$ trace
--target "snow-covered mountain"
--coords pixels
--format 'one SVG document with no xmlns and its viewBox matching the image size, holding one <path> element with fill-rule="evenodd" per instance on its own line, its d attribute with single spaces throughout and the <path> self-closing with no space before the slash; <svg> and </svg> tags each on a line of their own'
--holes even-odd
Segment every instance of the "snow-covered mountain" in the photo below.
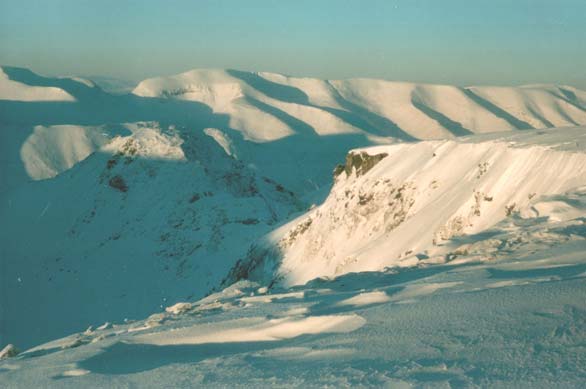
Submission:
<svg viewBox="0 0 586 389">
<path fill-rule="evenodd" d="M 296 78 L 270 73 L 254 73 L 231 70 L 195 70 L 175 76 L 145 80 L 134 89 L 133 94 L 148 97 L 163 97 L 204 103 L 216 113 L 227 115 L 231 127 L 245 134 L 246 138 L 259 141 L 269 141 L 300 132 L 322 136 L 336 134 L 359 133 L 410 140 L 417 139 L 449 138 L 468 134 L 523 129 L 570 126 L 586 123 L 586 93 L 571 87 L 546 86 L 506 87 L 473 87 L 461 88 L 452 86 L 415 84 L 364 79 L 327 81 L 307 78 Z"/>
<path fill-rule="evenodd" d="M 225 284 L 247 276 L 269 284 L 277 281 L 283 286 L 303 283 L 312 279 L 386 267 L 430 265 L 455 260 L 454 235 L 480 233 L 530 205 L 540 212 L 559 205 L 547 205 L 550 199 L 584 183 L 584 128 L 542 130 L 546 128 L 586 125 L 586 92 L 565 86 L 491 87 L 459 87 L 398 83 L 379 80 L 328 81 L 231 70 L 196 70 L 175 76 L 144 80 L 129 94 L 111 95 L 92 82 L 77 78 L 46 78 L 24 69 L 3 67 L 0 73 L 0 310 L 0 345 L 11 342 L 25 348 L 102 322 L 141 318 L 179 301 L 196 300 Z M 353 148 L 345 166 L 331 173 Z M 455 137 L 492 132 L 459 141 Z M 576 202 L 567 201 L 569 215 Z"/>
<path fill-rule="evenodd" d="M 335 170 L 335 184 L 324 203 L 272 232 L 251 249 L 247 257 L 234 268 L 227 284 L 242 278 L 249 278 L 268 283 L 281 283 L 286 286 L 303 284 L 318 277 L 332 278 L 351 272 L 378 271 L 388 267 L 408 267 L 452 262 L 463 252 L 477 251 L 476 261 L 494 260 L 493 252 L 505 243 L 499 240 L 492 240 L 489 246 L 476 246 L 473 240 L 454 248 L 454 238 L 484 234 L 508 216 L 547 218 L 557 221 L 584 216 L 581 208 L 571 201 L 554 197 L 578 188 L 586 188 L 586 127 L 529 132 L 483 135 L 450 140 L 407 143 L 353 150 L 347 155 L 346 162 Z"/>
<path fill-rule="evenodd" d="M 48 178 L 70 167 L 100 146 L 105 138 L 119 135 L 119 124 L 153 121 L 165 125 L 181 125 L 194 130 L 214 128 L 224 144 L 228 144 L 239 160 L 245 161 L 297 191 L 309 193 L 331 181 L 330 170 L 350 148 L 420 139 L 443 139 L 476 133 L 571 126 L 586 124 L 586 92 L 568 86 L 476 87 L 462 88 L 438 85 L 423 85 L 364 79 L 333 81 L 288 77 L 276 74 L 244 72 L 233 70 L 195 70 L 174 76 L 151 79 L 140 82 L 131 95 L 110 95 L 92 82 L 78 78 L 46 78 L 22 68 L 2 67 L 0 71 L 0 114 L 6 158 L 8 181 Z M 20 151 L 24 143 L 36 143 L 33 153 L 21 158 Z M 46 146 L 38 139 L 58 138 L 61 147 Z M 30 166 L 25 173 L 21 170 L 22 160 Z M 103 139 L 96 139 L 96 126 Z"/>
</svg>

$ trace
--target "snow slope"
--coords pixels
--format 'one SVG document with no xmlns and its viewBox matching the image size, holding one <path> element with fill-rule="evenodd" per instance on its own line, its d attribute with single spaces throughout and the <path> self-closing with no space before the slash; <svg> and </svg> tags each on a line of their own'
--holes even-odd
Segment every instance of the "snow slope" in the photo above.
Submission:
<svg viewBox="0 0 586 389">
<path fill-rule="evenodd" d="M 0 85 L 0 346 L 12 342 L 24 348 L 77 330 L 95 322 L 139 317 L 176 301 L 200 298 L 218 286 L 237 261 L 246 261 L 252 243 L 326 197 L 332 182 L 332 170 L 352 148 L 392 144 L 423 138 L 451 137 L 477 132 L 584 124 L 585 92 L 568 87 L 538 86 L 515 88 L 465 88 L 397 83 L 378 80 L 325 81 L 266 73 L 211 70 L 198 70 L 175 76 L 142 81 L 131 94 L 112 95 L 89 81 L 77 78 L 46 78 L 25 69 L 3 67 Z"/>
<path fill-rule="evenodd" d="M 75 101 L 75 98 L 61 88 L 50 86 L 43 86 L 29 85 L 24 82 L 20 82 L 16 80 L 12 80 L 6 72 L 7 68 L 0 68 L 0 100 L 31 101 Z"/>
<path fill-rule="evenodd" d="M 318 387 L 420 387 L 424 388 L 479 387 L 581 387 L 586 377 L 583 359 L 585 354 L 586 298 L 586 191 L 584 187 L 564 194 L 543 197 L 519 213 L 508 216 L 488 231 L 449 241 L 449 246 L 458 247 L 464 238 L 476 248 L 460 252 L 449 264 L 420 263 L 417 267 L 348 274 L 332 280 L 318 279 L 306 285 L 286 289 L 261 287 L 248 281 L 242 281 L 204 299 L 151 315 L 147 319 L 126 323 L 97 323 L 85 331 L 29 349 L 16 357 L 0 361 L 0 379 L 7 388 L 44 387 L 49 388 L 90 387 L 101 388 L 144 387 Z M 478 252 L 492 256 L 491 261 L 478 261 Z M 537 215 L 532 209 L 548 210 Z M 576 213 L 558 211 L 572 208 Z"/>
<path fill-rule="evenodd" d="M 455 236 L 479 233 L 493 226 L 505 217 L 529 206 L 536 216 L 547 216 L 551 211 L 562 212 L 565 205 L 554 206 L 553 210 L 539 205 L 543 196 L 562 194 L 574 188 L 586 185 L 586 127 L 572 128 L 502 135 L 476 136 L 454 140 L 431 141 L 383 146 L 350 151 L 345 165 L 337 169 L 334 187 L 322 205 L 274 231 L 249 252 L 249 256 L 234 269 L 230 280 L 250 276 L 281 282 L 285 285 L 297 285 L 319 277 L 333 277 L 351 272 L 374 271 L 393 266 L 415 266 L 421 262 L 444 262 L 450 260 L 444 242 Z"/>
<path fill-rule="evenodd" d="M 26 171 L 29 177 L 36 180 L 54 177 L 59 173 L 67 170 L 93 153 L 110 140 L 110 134 L 99 128 L 64 125 L 56 126 L 35 126 L 33 132 L 22 145 L 20 153 Z"/>
</svg>

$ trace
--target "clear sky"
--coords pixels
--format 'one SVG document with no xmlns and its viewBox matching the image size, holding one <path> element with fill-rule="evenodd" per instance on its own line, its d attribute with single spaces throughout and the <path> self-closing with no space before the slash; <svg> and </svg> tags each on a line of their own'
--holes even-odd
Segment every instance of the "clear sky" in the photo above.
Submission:
<svg viewBox="0 0 586 389">
<path fill-rule="evenodd" d="M 532 83 L 556 83 L 573 85 L 586 89 L 586 0 L 289 0 L 169 0 L 165 1 L 139 0 L 0 0 L 0 63 L 27 67 L 42 74 L 55 75 L 101 75 L 137 80 L 152 76 L 172 74 L 195 68 L 230 68 L 329 78 L 373 77 L 408 81 L 446 83 L 459 85 L 482 84 L 514 85 Z"/>
</svg>

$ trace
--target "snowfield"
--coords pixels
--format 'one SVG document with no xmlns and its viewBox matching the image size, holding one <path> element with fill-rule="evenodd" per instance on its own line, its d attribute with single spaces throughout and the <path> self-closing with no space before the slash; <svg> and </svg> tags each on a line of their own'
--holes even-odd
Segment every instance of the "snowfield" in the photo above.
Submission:
<svg viewBox="0 0 586 389">
<path fill-rule="evenodd" d="M 0 74 L 0 378 L 1 387 L 271 387 L 275 386 L 500 387 L 583 387 L 586 372 L 586 92 L 568 86 L 464 87 L 414 84 L 362 79 L 329 81 L 232 70 L 199 70 L 143 81 L 130 93 L 112 94 L 81 78 L 46 78 L 25 69 L 2 67 Z"/>
</svg>

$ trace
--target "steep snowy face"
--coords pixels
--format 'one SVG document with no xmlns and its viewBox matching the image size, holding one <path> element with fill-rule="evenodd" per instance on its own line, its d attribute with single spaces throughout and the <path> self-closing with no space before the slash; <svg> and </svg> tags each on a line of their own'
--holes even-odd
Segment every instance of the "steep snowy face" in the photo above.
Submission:
<svg viewBox="0 0 586 389">
<path fill-rule="evenodd" d="M 86 158 L 91 154 L 110 141 L 114 132 L 107 128 L 75 126 L 69 125 L 60 125 L 56 126 L 35 126 L 32 133 L 23 144 L 20 151 L 20 156 L 29 177 L 35 180 L 50 178 L 63 171 L 67 170 Z"/>
<path fill-rule="evenodd" d="M 559 219 L 573 213 L 563 205 L 540 202 L 543 197 L 562 193 L 576 187 L 586 185 L 586 127 L 510 135 L 471 137 L 460 140 L 436 141 L 376 147 L 351 151 L 344 166 L 336 167 L 334 188 L 323 204 L 269 235 L 266 241 L 249 252 L 249 258 L 235 269 L 236 276 L 273 277 L 287 285 L 304 283 L 318 277 L 332 277 L 351 272 L 380 270 L 390 266 L 413 266 L 423 263 L 446 262 L 450 257 L 445 244 L 455 237 L 483 232 L 506 217 L 517 214 L 535 216 L 552 213 L 550 217 Z"/>
<path fill-rule="evenodd" d="M 571 87 L 562 86 L 490 87 L 471 87 L 461 88 L 452 86 L 404 83 L 365 79 L 327 81 L 308 78 L 296 78 L 270 73 L 255 73 L 232 70 L 194 70 L 179 75 L 145 80 L 137 86 L 133 93 L 139 96 L 158 97 L 202 102 L 212 108 L 214 112 L 228 115 L 232 128 L 242 132 L 249 139 L 256 141 L 270 141 L 301 132 L 307 135 L 323 135 L 364 133 L 375 139 L 379 136 L 390 136 L 404 140 L 448 138 L 476 133 L 523 129 L 573 126 L 586 123 L 586 93 Z"/>
</svg>

